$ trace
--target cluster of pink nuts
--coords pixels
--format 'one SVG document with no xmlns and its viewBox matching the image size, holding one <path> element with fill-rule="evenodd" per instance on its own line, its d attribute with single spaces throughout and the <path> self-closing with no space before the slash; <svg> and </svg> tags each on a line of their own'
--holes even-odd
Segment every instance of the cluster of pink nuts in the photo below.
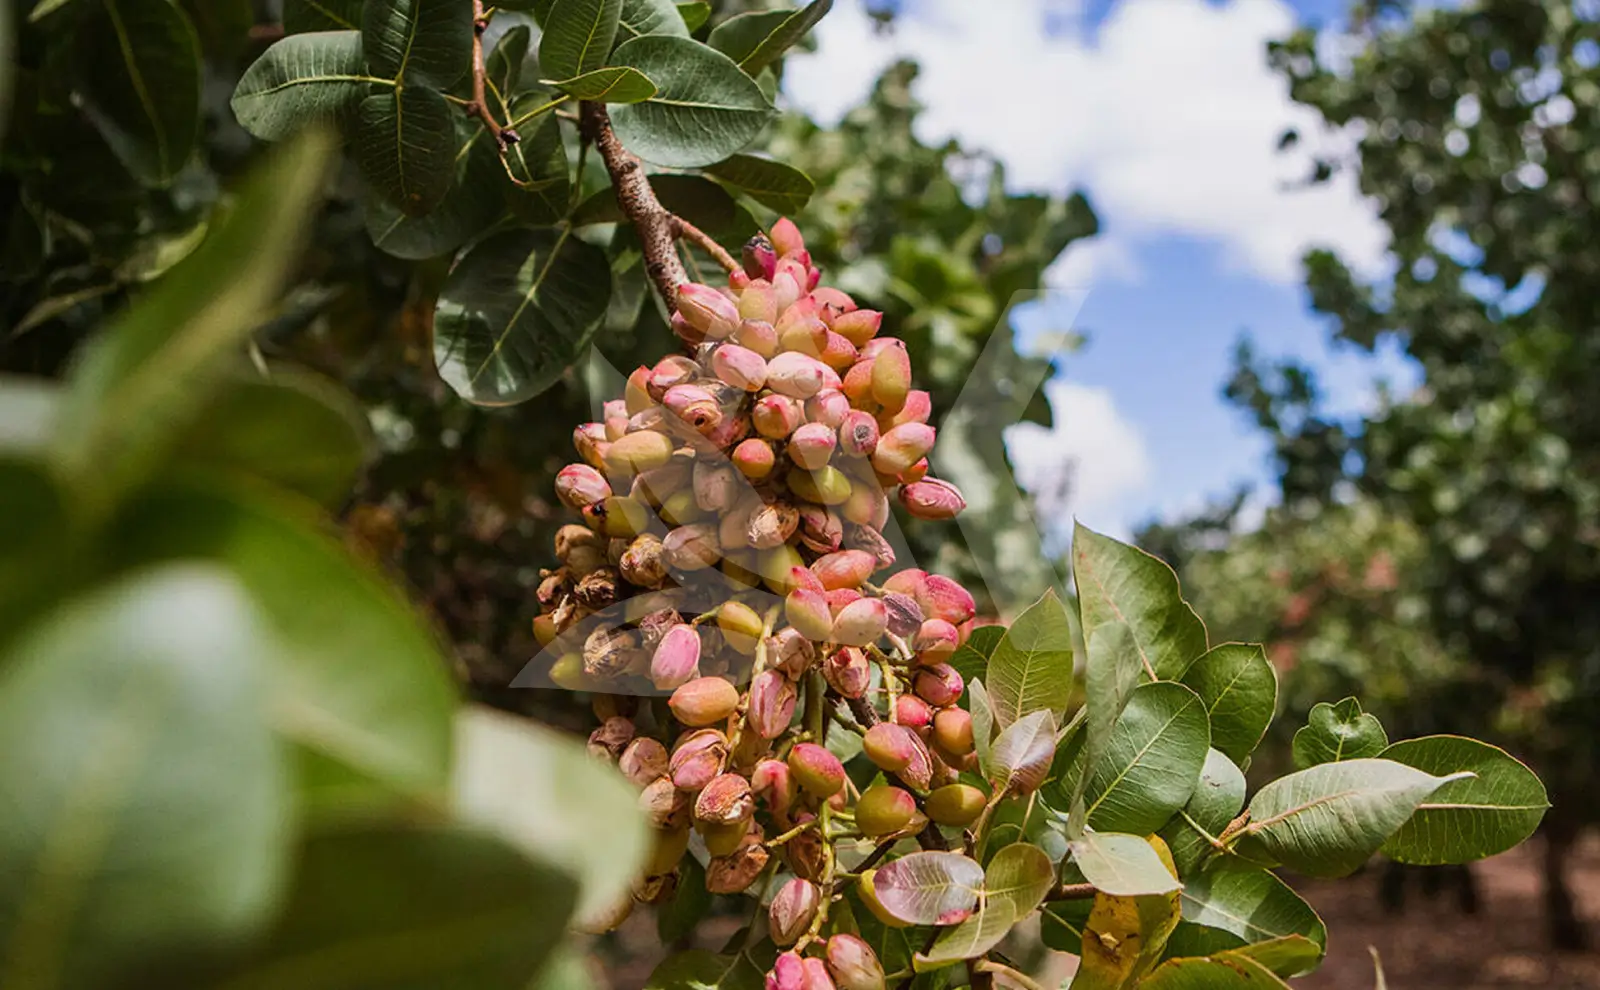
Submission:
<svg viewBox="0 0 1600 990">
<path fill-rule="evenodd" d="M 558 686 L 594 692 L 601 723 L 589 743 L 641 788 L 640 803 L 658 833 L 655 852 L 634 898 L 654 904 L 671 894 L 694 835 L 704 846 L 707 888 L 718 894 L 745 891 L 772 866 L 793 875 L 773 897 L 768 919 L 774 942 L 795 947 L 779 957 L 766 985 L 777 990 L 882 990 L 884 974 L 868 945 L 848 932 L 823 933 L 828 904 L 843 890 L 833 882 L 835 833 L 879 841 L 918 835 L 932 822 L 961 828 L 977 818 L 985 796 L 956 777 L 974 764 L 972 722 L 958 702 L 964 680 L 949 663 L 974 620 L 974 598 L 954 580 L 903 568 L 876 585 L 872 577 L 897 561 L 885 531 L 892 493 L 913 517 L 949 520 L 966 506 L 955 486 L 926 476 L 934 438 L 928 393 L 913 389 L 905 343 L 878 334 L 882 314 L 859 308 L 845 293 L 823 286 L 795 225 L 781 219 L 767 236 L 752 239 L 726 291 L 698 283 L 681 286 L 672 325 L 694 354 L 670 356 L 629 376 L 624 398 L 605 404 L 603 421 L 579 426 L 574 440 L 582 461 L 560 470 L 556 494 L 584 518 L 556 535 L 560 567 L 541 579 L 535 633 L 552 659 L 547 676 Z M 858 792 L 838 757 L 823 745 L 829 719 L 862 736 L 862 750 L 886 780 Z M 696 589 L 713 593 L 685 606 L 666 593 Z M 668 694 L 665 711 L 636 701 L 649 694 Z"/>
</svg>

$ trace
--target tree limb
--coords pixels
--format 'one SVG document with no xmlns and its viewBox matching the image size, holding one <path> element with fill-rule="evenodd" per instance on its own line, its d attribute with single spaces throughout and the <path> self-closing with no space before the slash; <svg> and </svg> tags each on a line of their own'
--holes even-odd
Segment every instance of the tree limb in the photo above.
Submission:
<svg viewBox="0 0 1600 990">
<path fill-rule="evenodd" d="M 675 217 L 661 205 L 653 191 L 638 159 L 623 148 L 613 129 L 604 105 L 586 101 L 581 104 L 581 124 L 586 135 L 594 143 L 610 176 L 617 201 L 623 213 L 632 223 L 640 239 L 646 272 L 663 300 L 671 307 L 676 301 L 678 287 L 690 281 L 676 251 L 675 242 L 678 227 Z"/>
</svg>

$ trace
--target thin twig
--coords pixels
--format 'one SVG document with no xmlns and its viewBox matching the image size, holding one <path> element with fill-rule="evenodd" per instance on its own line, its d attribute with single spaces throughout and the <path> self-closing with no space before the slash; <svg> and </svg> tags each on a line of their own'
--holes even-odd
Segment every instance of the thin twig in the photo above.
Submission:
<svg viewBox="0 0 1600 990">
<path fill-rule="evenodd" d="M 488 17 L 482 0 L 473 0 L 474 25 L 472 66 L 473 94 L 472 100 L 466 107 L 467 114 L 479 118 L 494 137 L 502 155 L 510 144 L 516 143 L 519 137 L 514 129 L 500 126 L 488 105 L 485 79 L 486 73 L 482 39 L 488 24 Z"/>
<path fill-rule="evenodd" d="M 740 270 L 742 266 L 729 252 L 702 230 L 681 216 L 674 216 L 673 221 L 676 234 L 692 242 L 706 252 L 729 273 Z"/>
<path fill-rule="evenodd" d="M 1045 900 L 1050 901 L 1079 900 L 1093 899 L 1098 890 L 1090 883 L 1078 883 L 1076 884 L 1061 884 L 1053 889 L 1046 895 Z"/>
<path fill-rule="evenodd" d="M 646 272 L 662 299 L 670 306 L 676 301 L 678 287 L 690 281 L 676 253 L 673 217 L 659 202 L 637 158 L 625 150 L 612 128 L 607 112 L 603 104 L 584 101 L 581 105 L 582 125 L 601 156 L 611 180 L 616 199 L 624 214 L 633 224 L 640 240 Z"/>
<path fill-rule="evenodd" d="M 999 975 L 1025 990 L 1044 990 L 1042 985 L 1011 967 L 988 959 L 981 959 L 976 961 L 975 970 L 979 973 Z"/>
</svg>

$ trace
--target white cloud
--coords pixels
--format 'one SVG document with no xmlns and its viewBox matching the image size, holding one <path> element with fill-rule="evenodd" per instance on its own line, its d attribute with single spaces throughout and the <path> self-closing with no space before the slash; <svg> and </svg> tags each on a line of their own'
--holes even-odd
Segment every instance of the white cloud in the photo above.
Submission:
<svg viewBox="0 0 1600 990">
<path fill-rule="evenodd" d="M 928 109 L 919 122 L 920 137 L 931 142 L 952 136 L 1001 156 L 1018 188 L 1087 189 L 1110 237 L 1121 242 L 1103 258 L 1082 262 L 1095 276 L 1131 277 L 1131 246 L 1172 233 L 1217 241 L 1228 264 L 1274 282 L 1295 282 L 1300 254 L 1313 244 L 1335 246 L 1362 269 L 1376 270 L 1384 253 L 1383 233 L 1348 175 L 1313 190 L 1284 188 L 1309 173 L 1309 151 L 1279 155 L 1275 143 L 1287 125 L 1302 131 L 1302 149 L 1338 143 L 1339 136 L 1320 131 L 1315 115 L 1290 102 L 1285 83 L 1265 66 L 1264 45 L 1292 31 L 1295 15 L 1284 0 L 1121 0 L 1091 34 L 1075 1 L 1031 0 L 979 3 L 968 0 L 913 0 L 889 33 L 878 33 L 857 3 L 840 4 L 819 26 L 817 54 L 792 56 L 786 67 L 786 96 L 796 105 L 829 122 L 863 99 L 880 70 L 898 57 L 912 57 L 923 66 L 915 93 Z M 1055 277 L 1082 277 L 1071 269 Z"/>
<path fill-rule="evenodd" d="M 1117 409 L 1109 390 L 1056 379 L 1044 385 L 1052 409 L 1053 427 L 1049 429 L 1028 421 L 1007 428 L 1006 441 L 1019 485 L 1040 500 L 1040 518 L 1059 521 L 1064 530 L 1074 513 L 1095 525 L 1121 527 L 1125 522 L 1121 509 L 1131 496 L 1141 494 L 1151 482 L 1152 469 L 1142 434 Z"/>
</svg>

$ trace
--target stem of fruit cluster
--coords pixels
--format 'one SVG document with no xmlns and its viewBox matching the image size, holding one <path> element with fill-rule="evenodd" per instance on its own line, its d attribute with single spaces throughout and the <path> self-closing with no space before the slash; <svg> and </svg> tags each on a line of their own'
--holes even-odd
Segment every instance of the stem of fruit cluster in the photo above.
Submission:
<svg viewBox="0 0 1600 990">
<path fill-rule="evenodd" d="M 693 243 L 707 253 L 727 272 L 731 273 L 742 269 L 742 265 L 725 249 L 711 237 L 695 225 L 681 217 L 673 215 L 673 226 L 679 236 Z"/>
</svg>

